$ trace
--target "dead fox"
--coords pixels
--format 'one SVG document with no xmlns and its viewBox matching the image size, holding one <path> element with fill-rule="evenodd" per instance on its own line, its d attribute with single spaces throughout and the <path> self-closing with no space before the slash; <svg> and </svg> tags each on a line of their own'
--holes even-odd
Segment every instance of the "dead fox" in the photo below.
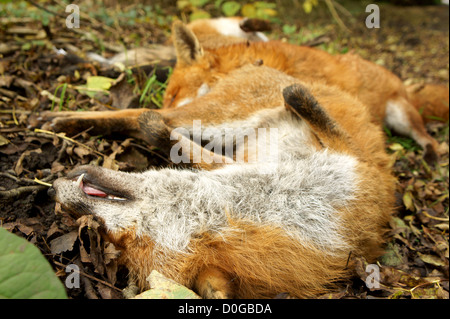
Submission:
<svg viewBox="0 0 450 319">
<path fill-rule="evenodd" d="M 426 110 L 445 116 L 448 121 L 448 87 L 428 86 L 420 95 L 415 91 L 406 89 L 401 80 L 388 70 L 351 53 L 335 56 L 318 49 L 293 45 L 277 41 L 246 43 L 224 46 L 214 49 L 204 48 L 193 33 L 180 22 L 173 26 L 174 43 L 177 54 L 177 63 L 166 91 L 164 103 L 164 107 L 179 107 L 187 104 L 196 97 L 207 93 L 219 79 L 245 64 L 259 62 L 306 82 L 324 81 L 329 85 L 334 85 L 358 98 L 369 107 L 374 123 L 383 124 L 398 133 L 413 138 L 425 151 L 424 157 L 429 163 L 437 160 L 437 143 L 426 131 L 423 121 L 417 109 L 424 106 L 424 99 L 432 104 Z M 412 103 L 419 104 L 416 109 Z"/>
<path fill-rule="evenodd" d="M 104 224 L 108 237 L 122 252 L 120 260 L 130 270 L 130 277 L 143 289 L 149 288 L 145 278 L 154 270 L 194 290 L 203 298 L 272 298 L 282 292 L 298 298 L 314 298 L 336 287 L 339 281 L 347 279 L 352 273 L 352 263 L 348 264 L 349 255 L 363 256 L 371 263 L 380 254 L 385 226 L 393 209 L 395 180 L 390 173 L 389 158 L 385 152 L 383 133 L 380 126 L 371 123 L 368 108 L 353 96 L 337 88 L 320 83 L 302 82 L 270 67 L 248 64 L 219 79 L 209 92 L 183 107 L 141 112 L 134 131 L 139 131 L 142 137 L 170 153 L 174 148 L 191 168 L 152 169 L 142 173 L 126 173 L 90 166 L 79 167 L 53 184 L 55 198 L 66 209 L 77 214 L 92 214 Z M 214 151 L 213 146 L 231 140 L 233 153 Z M 261 138 L 261 129 L 276 130 L 278 139 Z M 201 120 L 201 143 L 195 143 L 195 122 Z M 119 117 L 113 126 L 128 123 L 125 117 Z M 260 151 L 267 155 L 263 160 L 253 160 Z M 235 155 L 243 148 L 245 157 L 239 161 Z M 240 133 L 227 140 L 229 129 Z M 194 161 L 196 151 L 202 155 L 199 163 Z M 256 132 L 257 140 L 250 138 L 251 132 Z"/>
<path fill-rule="evenodd" d="M 208 93 L 218 80 L 226 76 L 232 71 L 248 63 L 263 64 L 281 71 L 303 81 L 310 82 L 324 81 L 327 85 L 334 85 L 358 98 L 369 107 L 372 121 L 379 125 L 384 124 L 398 133 L 411 137 L 424 149 L 424 158 L 428 163 L 437 161 L 437 143 L 426 131 L 420 112 L 428 119 L 438 117 L 448 122 L 448 87 L 427 85 L 421 88 L 413 87 L 406 88 L 398 77 L 386 69 L 363 59 L 355 54 L 348 54 L 334 56 L 316 48 L 297 46 L 276 41 L 234 44 L 211 49 L 203 47 L 192 30 L 178 21 L 173 24 L 172 35 L 176 51 L 177 63 L 167 87 L 164 99 L 164 109 L 183 106 Z M 143 138 L 137 118 L 147 109 L 130 109 L 118 112 L 78 113 L 48 113 L 44 115 L 45 120 L 57 117 L 52 123 L 53 129 L 76 133 L 92 126 L 95 132 L 106 134 L 117 131 L 136 137 Z"/>
<path fill-rule="evenodd" d="M 270 31 L 271 27 L 270 23 L 265 20 L 254 18 L 232 17 L 219 17 L 221 18 L 201 19 L 190 22 L 187 26 L 196 36 L 202 47 L 213 49 L 221 46 L 242 43 L 250 41 L 254 42 L 261 41 L 268 41 L 268 38 L 264 35 L 263 31 Z M 130 66 L 141 65 L 163 61 L 175 61 L 176 57 L 172 39 L 171 37 L 166 44 L 153 44 L 146 47 L 141 47 L 133 49 L 117 54 L 111 58 L 107 59 L 95 53 L 87 53 L 89 59 L 108 65 L 122 64 Z"/>
</svg>

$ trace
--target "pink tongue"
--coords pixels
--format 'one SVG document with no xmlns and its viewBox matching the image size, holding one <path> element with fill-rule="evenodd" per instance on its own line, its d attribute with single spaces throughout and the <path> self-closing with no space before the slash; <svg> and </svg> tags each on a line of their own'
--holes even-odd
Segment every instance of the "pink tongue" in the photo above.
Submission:
<svg viewBox="0 0 450 319">
<path fill-rule="evenodd" d="M 99 190 L 86 185 L 82 185 L 82 190 L 87 194 L 92 196 L 105 197 L 107 196 L 107 194 Z"/>
</svg>

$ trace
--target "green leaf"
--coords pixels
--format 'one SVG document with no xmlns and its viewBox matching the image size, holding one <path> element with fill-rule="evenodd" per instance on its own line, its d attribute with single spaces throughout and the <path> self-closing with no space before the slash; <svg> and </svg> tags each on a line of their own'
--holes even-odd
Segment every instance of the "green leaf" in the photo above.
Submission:
<svg viewBox="0 0 450 319">
<path fill-rule="evenodd" d="M 402 264 L 404 261 L 400 251 L 399 246 L 391 243 L 389 243 L 387 248 L 385 250 L 385 254 L 379 258 L 381 264 L 387 266 L 396 267 Z"/>
<path fill-rule="evenodd" d="M 21 49 L 24 51 L 27 51 L 31 49 L 32 45 L 32 43 L 30 42 L 26 42 L 22 45 Z"/>
<path fill-rule="evenodd" d="M 209 0 L 189 0 L 189 1 L 193 6 L 198 8 L 202 7 L 209 2 L 211 1 Z"/>
<path fill-rule="evenodd" d="M 313 7 L 318 5 L 318 1 L 316 0 L 305 0 L 303 4 L 303 8 L 306 13 L 308 14 L 312 12 Z"/>
<path fill-rule="evenodd" d="M 48 262 L 40 252 L 38 248 L 28 242 L 24 239 L 11 233 L 0 227 L 0 298 L 23 299 L 63 299 L 67 298 L 66 292 L 64 287 L 60 280 L 55 275 L 53 270 Z"/>
<path fill-rule="evenodd" d="M 257 13 L 256 14 L 256 9 L 254 5 L 252 4 L 246 4 L 242 7 L 241 12 L 244 17 L 251 18 L 255 18 Z"/>
<path fill-rule="evenodd" d="M 254 2 L 255 7 L 259 9 L 275 9 L 277 4 L 268 2 L 261 1 L 258 1 Z"/>
<path fill-rule="evenodd" d="M 393 143 L 393 144 L 389 146 L 389 149 L 393 151 L 403 151 L 404 149 L 404 148 L 401 144 L 397 143 Z"/>
<path fill-rule="evenodd" d="M 236 15 L 239 10 L 240 10 L 241 6 L 238 2 L 232 1 L 227 1 L 222 5 L 222 9 L 223 13 L 227 16 L 232 16 Z"/>
<path fill-rule="evenodd" d="M 101 92 L 99 93 L 109 94 L 109 92 L 108 91 L 112 84 L 115 80 L 111 78 L 100 76 L 92 76 L 87 79 L 86 85 L 82 86 L 79 86 L 79 92 L 87 95 L 92 98 L 98 93 Z"/>
<path fill-rule="evenodd" d="M 100 76 L 92 76 L 87 79 L 87 87 L 91 89 L 108 90 L 111 86 L 111 85 L 115 80 L 111 78 Z"/>
<path fill-rule="evenodd" d="M 254 7 L 255 12 L 253 17 L 272 21 L 276 21 L 272 18 L 277 17 L 278 13 L 276 10 L 276 4 L 267 2 L 259 1 L 252 3 Z"/>
<path fill-rule="evenodd" d="M 311 13 L 312 9 L 312 4 L 310 2 L 306 1 L 305 1 L 303 5 L 303 7 L 304 11 L 308 14 Z"/>
<path fill-rule="evenodd" d="M 224 0 L 215 0 L 214 3 L 214 7 L 216 8 L 220 8 L 221 5 Z"/>
<path fill-rule="evenodd" d="M 290 35 L 295 33 L 297 29 L 296 25 L 292 25 L 284 24 L 282 28 L 283 33 L 287 34 L 285 35 Z"/>
<path fill-rule="evenodd" d="M 278 15 L 278 12 L 276 10 L 269 8 L 265 8 L 267 9 L 261 9 L 261 14 L 265 17 L 274 17 Z"/>
<path fill-rule="evenodd" d="M 190 21 L 193 21 L 199 19 L 207 19 L 211 18 L 210 14 L 207 12 L 203 10 L 196 10 L 192 13 L 191 13 L 189 17 Z"/>
<path fill-rule="evenodd" d="M 186 0 L 178 0 L 177 3 L 177 8 L 182 11 L 183 10 L 188 7 L 190 6 L 190 1 Z"/>
</svg>

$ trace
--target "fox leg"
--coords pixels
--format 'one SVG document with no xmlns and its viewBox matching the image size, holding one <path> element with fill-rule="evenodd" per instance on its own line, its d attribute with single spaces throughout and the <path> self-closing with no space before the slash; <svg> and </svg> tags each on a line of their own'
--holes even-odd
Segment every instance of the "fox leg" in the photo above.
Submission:
<svg viewBox="0 0 450 319">
<path fill-rule="evenodd" d="M 229 299 L 233 298 L 234 294 L 234 286 L 232 278 L 228 274 L 221 270 L 215 267 L 209 267 L 200 272 L 195 282 L 195 288 L 198 293 L 202 298 L 211 299 Z"/>
<path fill-rule="evenodd" d="M 122 133 L 137 138 L 142 138 L 138 121 L 138 116 L 150 109 L 131 109 L 114 111 L 58 112 L 44 112 L 41 116 L 41 121 L 49 121 L 41 127 L 44 129 L 60 132 L 64 132 L 70 135 L 74 135 L 87 129 L 92 128 L 90 133 L 96 135 L 105 135 L 113 133 Z"/>
<path fill-rule="evenodd" d="M 428 163 L 432 163 L 436 162 L 438 158 L 437 151 L 438 144 L 426 131 L 422 118 L 415 108 L 409 101 L 402 97 L 394 99 L 387 102 L 385 120 L 387 126 L 399 134 L 410 137 L 416 141 L 424 150 L 424 160 Z"/>
<path fill-rule="evenodd" d="M 183 150 L 189 150 L 182 153 L 182 162 L 186 164 L 191 164 L 195 167 L 209 170 L 220 166 L 225 163 L 230 163 L 230 159 L 202 148 L 201 145 L 195 143 L 188 138 L 170 128 L 164 124 L 164 115 L 161 115 L 159 110 L 143 109 L 132 109 L 115 111 L 85 112 L 45 112 L 42 116 L 42 120 L 50 121 L 41 128 L 58 132 L 64 132 L 70 135 L 74 135 L 87 129 L 92 128 L 89 133 L 107 135 L 113 133 L 120 133 L 149 142 L 152 145 L 158 147 L 169 155 L 173 146 L 177 146 Z"/>
<path fill-rule="evenodd" d="M 286 109 L 290 111 L 307 122 L 311 128 L 314 134 L 317 138 L 321 146 L 342 152 L 356 155 L 360 155 L 360 152 L 352 143 L 346 132 L 342 130 L 336 121 L 331 118 L 318 102 L 303 85 L 298 84 L 294 84 L 283 89 L 283 94 Z"/>
<path fill-rule="evenodd" d="M 200 145 L 196 143 L 176 129 L 171 128 L 165 124 L 163 115 L 155 111 L 149 111 L 140 115 L 138 120 L 143 139 L 152 145 L 157 147 L 167 154 L 173 162 L 177 163 L 181 162 L 199 168 L 209 170 L 217 168 L 227 163 L 231 163 L 232 159 L 205 149 Z"/>
</svg>

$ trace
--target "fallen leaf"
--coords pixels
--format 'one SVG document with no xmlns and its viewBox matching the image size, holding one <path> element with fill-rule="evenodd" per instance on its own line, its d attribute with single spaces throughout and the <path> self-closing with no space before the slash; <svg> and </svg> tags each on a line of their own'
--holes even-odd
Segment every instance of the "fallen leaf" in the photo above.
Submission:
<svg viewBox="0 0 450 319">
<path fill-rule="evenodd" d="M 414 198 L 411 192 L 409 191 L 408 191 L 404 193 L 403 198 L 403 202 L 405 206 L 405 208 L 413 212 L 415 212 L 415 207 L 413 202 L 413 198 Z"/>
<path fill-rule="evenodd" d="M 23 167 L 22 164 L 25 158 L 34 152 L 34 153 L 41 154 L 42 152 L 42 150 L 38 148 L 39 149 L 29 150 L 28 150 L 22 153 L 22 154 L 18 160 L 14 169 L 15 172 L 18 177 L 23 171 Z"/>
<path fill-rule="evenodd" d="M 432 255 L 418 253 L 419 258 L 426 263 L 431 264 L 437 266 L 445 266 L 445 262 L 440 258 L 436 256 Z"/>
<path fill-rule="evenodd" d="M 57 174 L 59 172 L 63 171 L 65 168 L 66 167 L 57 161 L 54 161 L 52 164 L 51 169 L 51 173 L 53 174 Z"/>
<path fill-rule="evenodd" d="M 84 147 L 75 147 L 73 150 L 73 151 L 79 158 L 83 158 L 88 155 L 91 154 L 91 151 Z"/>
<path fill-rule="evenodd" d="M 143 171 L 147 169 L 149 165 L 148 158 L 133 147 L 131 147 L 117 157 L 117 161 L 128 163 L 126 164 L 130 165 L 138 171 Z"/>
<path fill-rule="evenodd" d="M 155 270 L 153 270 L 147 279 L 150 285 L 150 289 L 136 296 L 135 299 L 202 299 L 191 290 L 179 284 L 173 280 L 166 277 L 160 273 Z"/>
<path fill-rule="evenodd" d="M 78 237 L 78 233 L 77 231 L 73 231 L 68 233 L 54 239 L 50 242 L 50 249 L 52 254 L 59 254 L 66 251 L 72 251 L 74 244 L 76 241 Z"/>
<path fill-rule="evenodd" d="M 11 142 L 7 139 L 8 138 L 2 137 L 4 136 L 0 134 L 0 146 L 6 145 L 7 144 Z"/>
<path fill-rule="evenodd" d="M 405 262 L 405 258 L 401 253 L 398 245 L 396 244 L 389 243 L 385 251 L 384 255 L 380 257 L 380 261 L 383 265 L 388 266 L 395 267 L 400 265 L 404 263 Z"/>
<path fill-rule="evenodd" d="M 109 94 L 108 90 L 115 81 L 115 79 L 110 78 L 102 76 L 91 76 L 87 78 L 86 85 L 78 86 L 77 88 L 79 92 L 88 96 L 92 98 L 98 93 L 100 93 Z"/>
<path fill-rule="evenodd" d="M 438 298 L 437 294 L 439 289 L 438 287 L 418 287 L 412 291 L 411 294 L 411 295 L 413 299 L 436 299 Z"/>
<path fill-rule="evenodd" d="M 47 240 L 51 239 L 55 234 L 60 233 L 62 232 L 57 223 L 55 222 L 54 221 L 47 232 Z"/>
<path fill-rule="evenodd" d="M 138 108 L 139 106 L 139 96 L 135 92 L 135 85 L 130 83 L 124 73 L 122 73 L 111 87 L 109 91 L 111 95 L 112 101 L 112 107 L 119 108 L 117 109 Z"/>
</svg>

